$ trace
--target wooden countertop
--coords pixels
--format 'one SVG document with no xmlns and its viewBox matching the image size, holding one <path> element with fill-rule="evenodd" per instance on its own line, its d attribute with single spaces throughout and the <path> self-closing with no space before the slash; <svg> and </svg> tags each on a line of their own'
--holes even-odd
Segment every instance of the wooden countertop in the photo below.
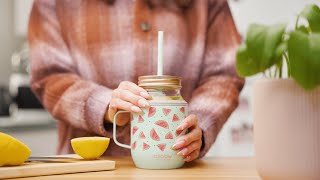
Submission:
<svg viewBox="0 0 320 180">
<path fill-rule="evenodd" d="M 185 180 L 192 179 L 208 179 L 212 180 L 216 179 L 223 180 L 231 179 L 240 180 L 260 180 L 255 168 L 254 158 L 206 158 L 190 163 L 186 164 L 183 168 L 179 169 L 169 170 L 145 170 L 136 168 L 133 163 L 130 157 L 113 157 L 111 158 L 105 158 L 107 159 L 116 161 L 116 170 L 110 171 L 93 172 L 87 173 L 82 173 L 59 175 L 46 176 L 25 178 L 23 179 L 92 179 L 147 179 L 156 179 L 167 180 L 172 179 L 177 180 L 181 179 Z"/>
</svg>

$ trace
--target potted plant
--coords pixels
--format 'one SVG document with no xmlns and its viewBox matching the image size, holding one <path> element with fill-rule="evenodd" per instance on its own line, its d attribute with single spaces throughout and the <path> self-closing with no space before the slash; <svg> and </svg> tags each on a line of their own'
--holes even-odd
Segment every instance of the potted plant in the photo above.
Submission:
<svg viewBox="0 0 320 180">
<path fill-rule="evenodd" d="M 301 179 L 305 180 L 310 179 L 320 179 L 320 69 L 320 8 L 316 5 L 309 5 L 297 16 L 296 26 L 294 30 L 289 30 L 285 24 L 278 24 L 270 26 L 255 24 L 249 26 L 245 42 L 238 48 L 236 65 L 238 74 L 243 77 L 251 76 L 260 73 L 264 73 L 267 78 L 255 81 L 253 85 L 253 108 L 254 130 L 254 138 L 257 170 L 263 179 L 279 179 L 283 180 L 288 179 Z M 285 69 L 288 73 L 283 73 Z"/>
</svg>

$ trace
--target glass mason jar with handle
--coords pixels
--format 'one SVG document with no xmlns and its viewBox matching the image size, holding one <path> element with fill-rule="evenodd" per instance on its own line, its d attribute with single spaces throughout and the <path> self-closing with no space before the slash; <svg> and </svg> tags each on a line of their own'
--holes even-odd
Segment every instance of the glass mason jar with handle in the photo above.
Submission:
<svg viewBox="0 0 320 180">
<path fill-rule="evenodd" d="M 150 106 L 149 108 L 143 108 L 143 113 L 139 114 L 135 113 L 131 114 L 131 145 L 122 144 L 116 140 L 116 123 L 117 115 L 121 113 L 129 113 L 126 111 L 119 111 L 114 115 L 113 132 L 113 137 L 116 144 L 122 147 L 131 149 L 132 158 L 135 164 L 138 168 L 149 169 L 173 169 L 181 167 L 184 164 L 183 157 L 177 155 L 177 151 L 171 149 L 171 148 L 178 138 L 186 133 L 186 131 L 178 132 L 176 129 L 187 115 L 188 114 L 187 103 L 182 97 L 180 93 L 181 85 L 181 78 L 174 76 L 141 76 L 139 79 L 138 85 L 146 90 L 150 94 L 152 98 L 149 102 Z"/>
</svg>

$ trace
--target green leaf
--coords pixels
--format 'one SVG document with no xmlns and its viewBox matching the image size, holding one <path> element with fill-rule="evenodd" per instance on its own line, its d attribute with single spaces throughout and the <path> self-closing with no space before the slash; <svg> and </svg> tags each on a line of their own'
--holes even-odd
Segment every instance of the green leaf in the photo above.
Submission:
<svg viewBox="0 0 320 180">
<path fill-rule="evenodd" d="M 314 34 L 306 34 L 299 31 L 291 32 L 290 38 L 288 42 L 288 50 L 290 62 L 291 74 L 294 79 L 303 87 L 306 89 L 312 89 L 320 85 L 320 34 L 312 33 Z"/>
<path fill-rule="evenodd" d="M 309 33 L 311 30 L 311 29 L 303 25 L 301 26 L 300 26 L 296 29 L 299 31 L 304 33 L 309 34 Z"/>
<path fill-rule="evenodd" d="M 269 68 L 270 67 L 275 64 L 274 53 L 278 46 L 279 46 L 286 27 L 284 24 L 280 24 L 271 26 L 266 26 L 254 24 L 249 27 L 249 29 L 247 37 L 247 45 L 250 58 L 251 57 L 259 62 L 259 70 L 262 72 Z"/>
<path fill-rule="evenodd" d="M 309 5 L 307 5 L 303 11 L 302 10 L 301 16 L 305 18 L 306 18 L 309 23 L 310 29 L 311 27 L 312 32 L 320 32 L 320 9 L 317 5 L 313 4 Z"/>
<path fill-rule="evenodd" d="M 238 50 L 237 57 L 237 70 L 240 76 L 248 76 L 256 74 L 260 72 L 264 72 L 265 70 L 269 68 L 273 65 L 278 63 L 280 59 L 281 55 L 280 54 L 285 51 L 286 48 L 284 44 L 281 44 L 283 36 L 285 31 L 286 25 L 282 24 L 272 25 L 274 26 L 267 26 L 254 24 L 249 27 L 247 34 L 247 38 L 245 42 L 245 45 L 241 46 Z"/>
<path fill-rule="evenodd" d="M 246 45 L 244 44 L 242 44 L 238 49 L 236 57 L 237 61 L 236 60 L 236 65 L 237 73 L 242 77 L 250 76 L 255 74 L 259 73 L 259 69 L 256 62 L 251 58 L 249 57 Z"/>
<path fill-rule="evenodd" d="M 249 27 L 246 44 L 247 42 L 247 44 L 249 56 L 258 61 L 259 61 L 259 68 L 261 72 L 262 72 L 268 68 L 275 64 L 275 59 L 273 59 L 274 53 L 277 48 L 281 42 L 285 29 L 286 26 L 283 24 L 279 24 L 271 26 L 267 26 L 255 24 L 254 24 Z"/>
<path fill-rule="evenodd" d="M 275 51 L 275 59 L 280 60 L 282 59 L 282 55 L 287 51 L 287 42 L 282 42 L 282 44 L 281 42 Z"/>
</svg>

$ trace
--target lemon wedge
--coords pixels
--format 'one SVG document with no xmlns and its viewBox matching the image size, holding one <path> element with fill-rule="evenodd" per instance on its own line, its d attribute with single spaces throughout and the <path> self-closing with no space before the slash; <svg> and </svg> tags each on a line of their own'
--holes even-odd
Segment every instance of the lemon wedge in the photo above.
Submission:
<svg viewBox="0 0 320 180">
<path fill-rule="evenodd" d="M 109 138 L 103 137 L 82 137 L 78 138 L 75 138 L 71 140 L 71 145 L 75 153 L 85 159 L 91 160 L 92 159 L 97 159 L 105 152 L 108 147 L 110 140 Z"/>
<path fill-rule="evenodd" d="M 0 166 L 6 165 L 10 165 L 11 166 L 23 164 L 29 157 L 31 153 L 31 150 L 24 144 L 18 140 L 6 134 L 0 132 Z"/>
</svg>

